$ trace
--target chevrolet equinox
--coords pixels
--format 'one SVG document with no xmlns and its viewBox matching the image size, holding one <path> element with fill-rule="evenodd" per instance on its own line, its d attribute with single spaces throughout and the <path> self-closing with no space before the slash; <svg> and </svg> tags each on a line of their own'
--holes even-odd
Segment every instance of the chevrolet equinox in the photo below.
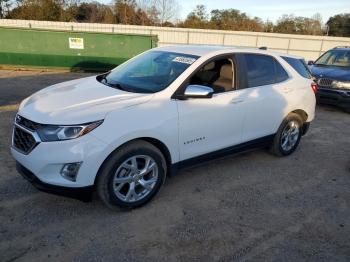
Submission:
<svg viewBox="0 0 350 262">
<path fill-rule="evenodd" d="M 294 152 L 314 117 L 317 86 L 311 79 L 299 57 L 276 53 L 266 50 L 211 46 L 174 46 L 156 48 L 142 53 L 107 73 L 56 84 L 41 90 L 26 99 L 21 103 L 14 122 L 11 151 L 17 163 L 17 170 L 39 190 L 88 200 L 94 190 L 108 207 L 134 208 L 143 205 L 155 196 L 164 182 L 167 175 L 182 166 L 254 147 L 269 147 L 271 152 L 278 156 L 286 156 Z"/>
</svg>

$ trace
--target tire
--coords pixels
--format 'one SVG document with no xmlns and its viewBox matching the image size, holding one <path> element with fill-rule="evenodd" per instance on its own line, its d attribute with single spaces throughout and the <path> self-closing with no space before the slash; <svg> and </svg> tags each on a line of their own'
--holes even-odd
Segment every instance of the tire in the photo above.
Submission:
<svg viewBox="0 0 350 262">
<path fill-rule="evenodd" d="M 270 150 L 274 155 L 279 156 L 286 156 L 291 154 L 295 151 L 299 144 L 303 131 L 302 133 L 303 120 L 299 115 L 294 113 L 290 113 L 283 121 L 280 126 L 275 136 L 272 144 Z"/>
<path fill-rule="evenodd" d="M 350 113 L 350 108 L 343 108 L 344 112 L 348 113 L 349 115 Z"/>
<path fill-rule="evenodd" d="M 96 185 L 97 193 L 100 198 L 109 208 L 114 209 L 118 207 L 130 209 L 139 207 L 150 201 L 158 192 L 165 181 L 167 168 L 165 159 L 160 150 L 151 144 L 145 141 L 140 140 L 132 142 L 121 147 L 112 153 L 103 165 L 98 175 Z"/>
</svg>

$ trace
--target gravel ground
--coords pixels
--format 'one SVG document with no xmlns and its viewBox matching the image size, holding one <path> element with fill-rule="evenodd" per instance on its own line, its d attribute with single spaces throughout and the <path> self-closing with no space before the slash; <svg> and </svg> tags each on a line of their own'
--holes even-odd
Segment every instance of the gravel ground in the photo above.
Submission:
<svg viewBox="0 0 350 262">
<path fill-rule="evenodd" d="M 164 261 L 196 261 L 350 261 L 350 115 L 332 107 L 317 107 L 317 116 L 308 133 L 302 140 L 299 148 L 293 155 L 283 158 L 274 157 L 264 150 L 260 150 L 209 162 L 200 166 L 180 171 L 178 175 L 169 179 L 157 197 L 147 205 L 136 210 L 115 212 L 109 210 L 97 199 L 90 203 L 51 195 L 37 191 L 15 171 L 15 161 L 10 156 L 9 150 L 12 121 L 16 112 L 16 104 L 35 91 L 51 84 L 88 75 L 80 73 L 17 71 L 0 71 L 0 261 Z"/>
</svg>

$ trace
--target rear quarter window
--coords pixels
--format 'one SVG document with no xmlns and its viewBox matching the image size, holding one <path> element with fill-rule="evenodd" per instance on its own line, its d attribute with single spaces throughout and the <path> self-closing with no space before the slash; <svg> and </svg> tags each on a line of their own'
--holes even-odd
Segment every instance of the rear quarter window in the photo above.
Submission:
<svg viewBox="0 0 350 262">
<path fill-rule="evenodd" d="M 311 74 L 304 60 L 303 59 L 299 59 L 283 56 L 282 55 L 282 59 L 286 61 L 289 65 L 293 67 L 299 74 L 300 75 L 305 78 L 311 79 Z"/>
<path fill-rule="evenodd" d="M 287 73 L 280 63 L 274 59 L 275 63 L 275 71 L 276 83 L 282 82 L 288 79 L 289 77 Z"/>
</svg>

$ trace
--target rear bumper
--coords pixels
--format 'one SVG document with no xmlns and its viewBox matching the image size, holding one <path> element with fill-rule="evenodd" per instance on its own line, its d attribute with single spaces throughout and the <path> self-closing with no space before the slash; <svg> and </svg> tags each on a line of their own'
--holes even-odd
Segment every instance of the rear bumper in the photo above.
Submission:
<svg viewBox="0 0 350 262">
<path fill-rule="evenodd" d="M 16 162 L 16 168 L 19 173 L 35 187 L 39 190 L 45 192 L 53 194 L 72 198 L 87 202 L 91 201 L 92 199 L 93 186 L 81 187 L 76 187 L 74 188 L 70 187 L 66 187 L 48 184 L 43 182 L 29 170 L 22 165 L 18 162 Z"/>
<path fill-rule="evenodd" d="M 317 101 L 320 103 L 335 105 L 343 108 L 350 109 L 350 89 L 349 91 L 331 90 L 332 89 L 319 88 L 318 92 L 316 94 Z"/>
</svg>

